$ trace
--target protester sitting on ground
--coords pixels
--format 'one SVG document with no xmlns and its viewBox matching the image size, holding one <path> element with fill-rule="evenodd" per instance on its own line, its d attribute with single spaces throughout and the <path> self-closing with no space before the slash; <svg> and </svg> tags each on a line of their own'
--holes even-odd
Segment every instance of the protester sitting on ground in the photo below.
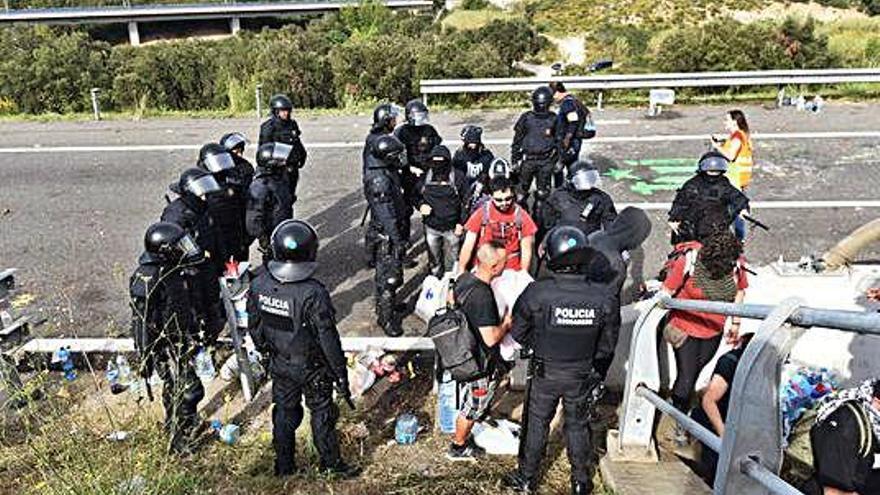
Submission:
<svg viewBox="0 0 880 495">
<path fill-rule="evenodd" d="M 475 248 L 494 240 L 503 243 L 507 252 L 506 270 L 528 271 L 532 262 L 537 225 L 532 218 L 516 201 L 516 196 L 509 178 L 498 176 L 489 181 L 491 200 L 473 213 L 465 224 L 466 235 L 459 256 L 459 271 L 468 271 Z"/>
<path fill-rule="evenodd" d="M 668 272 L 663 284 L 664 293 L 678 299 L 742 302 L 748 284 L 741 257 L 742 245 L 728 229 L 716 231 L 701 243 L 696 243 L 694 248 L 669 261 Z M 695 383 L 701 371 L 714 356 L 720 344 L 727 317 L 719 314 L 690 311 L 671 310 L 666 326 L 663 331 L 664 339 L 674 347 L 677 374 L 672 391 L 672 402 L 675 407 L 686 414 L 689 410 L 691 397 Z M 739 317 L 732 317 L 726 340 L 731 344 L 738 344 L 740 321 Z M 679 427 L 676 432 L 676 443 L 682 445 L 687 441 L 684 430 Z"/>
<path fill-rule="evenodd" d="M 719 437 L 723 437 L 725 428 L 724 428 L 730 400 L 730 393 L 736 371 L 747 346 L 755 334 L 748 333 L 740 336 L 740 341 L 738 346 L 721 356 L 716 364 L 709 383 L 703 393 L 700 407 L 694 409 L 691 415 L 693 419 L 705 427 L 715 432 Z M 700 459 L 702 468 L 713 482 L 718 460 L 718 453 L 703 445 Z"/>
<path fill-rule="evenodd" d="M 459 384 L 460 389 L 465 392 L 456 422 L 455 435 L 446 457 L 453 461 L 472 460 L 485 454 L 485 450 L 476 445 L 470 434 L 475 422 L 481 420 L 489 410 L 496 388 L 507 368 L 500 357 L 498 345 L 511 328 L 511 318 L 509 312 L 502 321 L 499 316 L 490 282 L 504 271 L 507 260 L 507 256 L 503 244 L 497 241 L 492 241 L 481 245 L 477 251 L 478 265 L 474 273 L 464 273 L 458 279 L 454 288 L 454 298 L 468 320 L 469 327 L 479 333 L 478 340 L 482 346 L 482 354 L 487 357 L 483 373 L 475 380 Z"/>
<path fill-rule="evenodd" d="M 880 493 L 880 470 L 874 469 L 876 456 L 880 456 L 880 380 L 866 380 L 858 387 L 842 391 L 827 397 L 819 410 L 816 422 L 809 433 L 813 455 L 814 476 L 804 491 L 808 495 L 866 495 Z"/>
</svg>

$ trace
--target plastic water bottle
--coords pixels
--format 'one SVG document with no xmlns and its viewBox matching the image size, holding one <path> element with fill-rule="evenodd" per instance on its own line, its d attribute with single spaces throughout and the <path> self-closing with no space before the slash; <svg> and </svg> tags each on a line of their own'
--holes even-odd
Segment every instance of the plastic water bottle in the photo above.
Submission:
<svg viewBox="0 0 880 495">
<path fill-rule="evenodd" d="M 248 328 L 249 319 L 246 307 L 247 305 L 247 300 L 244 298 L 234 301 L 234 309 L 235 313 L 236 323 L 239 328 Z"/>
<path fill-rule="evenodd" d="M 58 360 L 61 364 L 62 369 L 64 373 L 64 378 L 68 381 L 73 381 L 77 375 L 75 370 L 73 361 L 71 357 L 69 347 L 61 347 L 58 352 Z"/>
<path fill-rule="evenodd" d="M 107 361 L 106 376 L 108 383 L 110 387 L 111 393 L 116 394 L 120 393 L 123 389 L 122 385 L 119 382 L 119 370 L 116 364 L 114 358 Z"/>
<path fill-rule="evenodd" d="M 209 381 L 213 380 L 216 375 L 216 373 L 211 355 L 202 347 L 200 347 L 195 358 L 195 370 L 198 377 L 203 380 Z"/>
<path fill-rule="evenodd" d="M 133 379 L 130 365 L 127 359 L 124 355 L 120 354 L 116 356 L 116 366 L 118 374 L 118 384 L 123 387 L 130 387 Z"/>
<path fill-rule="evenodd" d="M 418 420 L 414 415 L 407 413 L 398 416 L 395 428 L 395 438 L 398 444 L 405 445 L 413 444 L 416 441 L 419 427 Z"/>
<path fill-rule="evenodd" d="M 457 414 L 456 401 L 457 383 L 453 381 L 449 372 L 444 372 L 438 391 L 438 410 L 437 415 L 440 432 L 447 434 L 451 434 L 455 433 L 455 422 Z"/>
</svg>

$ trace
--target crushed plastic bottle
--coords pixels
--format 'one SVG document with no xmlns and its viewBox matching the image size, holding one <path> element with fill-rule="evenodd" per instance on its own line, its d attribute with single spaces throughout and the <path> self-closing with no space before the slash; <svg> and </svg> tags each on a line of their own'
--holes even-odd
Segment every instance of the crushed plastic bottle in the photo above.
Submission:
<svg viewBox="0 0 880 495">
<path fill-rule="evenodd" d="M 438 411 L 437 415 L 439 428 L 442 433 L 447 434 L 451 434 L 455 433 L 455 422 L 457 414 L 456 401 L 457 383 L 451 378 L 451 374 L 447 371 L 443 375 L 438 391 L 437 402 Z"/>
<path fill-rule="evenodd" d="M 415 443 L 417 438 L 419 427 L 418 420 L 413 414 L 405 413 L 398 416 L 395 427 L 395 438 L 398 444 L 403 445 L 407 445 Z"/>
<path fill-rule="evenodd" d="M 216 375 L 216 371 L 214 365 L 213 360 L 209 352 L 206 351 L 204 347 L 200 347 L 197 352 L 194 361 L 195 370 L 198 377 L 204 381 L 212 381 Z"/>
<path fill-rule="evenodd" d="M 116 366 L 118 374 L 118 384 L 124 388 L 130 388 L 132 384 L 133 380 L 131 367 L 127 359 L 124 355 L 120 354 L 116 356 Z"/>
<path fill-rule="evenodd" d="M 57 353 L 57 359 L 61 364 L 62 369 L 64 373 L 64 377 L 67 381 L 71 381 L 75 380 L 77 376 L 74 365 L 69 346 L 67 347 L 61 347 Z"/>
<path fill-rule="evenodd" d="M 111 392 L 115 395 L 120 393 L 125 389 L 119 382 L 119 370 L 114 359 L 111 359 L 107 361 L 106 376 Z"/>
</svg>

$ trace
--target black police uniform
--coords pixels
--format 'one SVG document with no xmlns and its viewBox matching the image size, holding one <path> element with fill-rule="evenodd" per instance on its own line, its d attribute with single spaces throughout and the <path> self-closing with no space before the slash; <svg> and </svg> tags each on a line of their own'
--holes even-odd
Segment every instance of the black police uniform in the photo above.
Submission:
<svg viewBox="0 0 880 495">
<path fill-rule="evenodd" d="M 603 285 L 586 282 L 583 274 L 555 273 L 551 276 L 534 282 L 520 295 L 514 307 L 511 335 L 520 344 L 533 350 L 532 371 L 528 394 L 526 427 L 519 457 L 519 474 L 532 485 L 538 474 L 545 449 L 550 424 L 561 398 L 563 405 L 566 443 L 571 469 L 572 481 L 591 488 L 596 461 L 592 443 L 589 419 L 590 400 L 593 389 L 600 384 L 592 362 L 613 352 L 612 336 L 607 327 L 609 315 L 615 313 L 614 300 Z"/>
<path fill-rule="evenodd" d="M 442 139 L 434 127 L 428 124 L 418 126 L 407 123 L 397 128 L 393 134 L 403 143 L 406 149 L 406 167 L 400 169 L 405 198 L 408 205 L 414 208 L 419 202 L 417 185 L 418 177 L 412 172 L 412 168 L 420 169 L 423 173 L 429 169 L 431 149 L 442 143 Z"/>
<path fill-rule="evenodd" d="M 668 215 L 669 222 L 681 222 L 678 234 L 672 233 L 672 244 L 701 239 L 719 228 L 729 228 L 741 211 L 748 208 L 749 200 L 743 193 L 734 187 L 724 175 L 711 175 L 705 172 L 698 172 L 695 176 L 685 182 L 677 192 Z"/>
<path fill-rule="evenodd" d="M 130 278 L 129 290 L 132 310 L 132 334 L 140 359 L 140 375 L 147 379 L 156 371 L 164 382 L 162 397 L 165 414 L 165 428 L 172 436 L 171 448 L 179 452 L 187 450 L 189 437 L 199 422 L 197 410 L 198 403 L 204 398 L 204 389 L 192 366 L 192 359 L 195 355 L 198 327 L 193 310 L 195 303 L 191 298 L 198 270 L 179 261 L 169 262 L 145 251 L 138 260 L 139 265 Z"/>
<path fill-rule="evenodd" d="M 535 206 L 531 209 L 532 213 L 540 210 L 539 204 L 549 196 L 552 186 L 554 167 L 558 159 L 558 150 L 555 137 L 556 129 L 556 115 L 551 111 L 538 112 L 531 109 L 521 115 L 514 127 L 514 135 L 511 151 L 511 159 L 519 175 L 519 192 L 522 204 L 526 207 L 532 182 L 536 180 Z"/>
<path fill-rule="evenodd" d="M 403 284 L 403 266 L 402 262 L 406 246 L 405 228 L 408 223 L 410 209 L 405 200 L 402 189 L 401 179 L 397 172 L 400 165 L 398 157 L 383 160 L 374 154 L 367 154 L 365 160 L 363 183 L 365 196 L 370 210 L 370 220 L 365 237 L 366 248 L 372 251 L 376 269 L 375 276 L 377 323 L 389 334 L 400 334 L 399 322 L 394 312 L 396 290 Z M 374 141 L 373 151 L 378 152 L 375 146 L 379 140 Z M 386 139 L 397 139 L 387 135 Z"/>
<path fill-rule="evenodd" d="M 541 220 L 542 230 L 546 232 L 558 225 L 567 225 L 579 228 L 586 236 L 598 230 L 606 228 L 613 222 L 617 215 L 613 201 L 607 193 L 595 188 L 583 191 L 579 191 L 567 183 L 564 187 L 554 190 L 544 203 L 539 216 Z"/>
<path fill-rule="evenodd" d="M 162 221 L 174 223 L 183 228 L 204 251 L 206 259 L 193 267 L 196 271 L 191 299 L 196 312 L 201 334 L 206 345 L 212 345 L 226 323 L 225 312 L 220 298 L 219 277 L 224 273 L 224 261 L 221 254 L 227 252 L 222 242 L 216 222 L 208 210 L 207 202 L 184 190 L 177 190 L 179 196 L 166 206 L 160 218 Z"/>
<path fill-rule="evenodd" d="M 339 411 L 333 400 L 334 381 L 341 390 L 348 390 L 346 363 L 335 322 L 335 311 L 326 288 L 309 274 L 307 278 L 283 283 L 265 266 L 261 266 L 256 272 L 250 287 L 248 299 L 249 329 L 257 349 L 269 356 L 268 370 L 273 380 L 272 392 L 273 404 L 273 444 L 276 456 L 275 475 L 291 475 L 295 469 L 295 433 L 303 418 L 302 397 L 310 411 L 312 436 L 323 469 L 333 469 L 341 464 L 341 459 L 336 428 Z"/>
<path fill-rule="evenodd" d="M 560 163 L 566 167 L 577 161 L 580 153 L 583 139 L 595 136 L 595 131 L 588 131 L 584 128 L 590 116 L 589 112 L 584 105 L 573 96 L 569 94 L 560 101 L 557 122 L 557 134 L 560 151 Z M 558 173 L 557 178 L 558 183 L 562 182 L 563 176 Z"/>
<path fill-rule="evenodd" d="M 307 157 L 307 152 L 301 140 L 301 131 L 296 121 L 291 117 L 286 120 L 280 119 L 274 114 L 261 125 L 258 146 L 271 142 L 277 142 L 291 145 L 293 149 L 287 161 L 287 177 L 291 197 L 296 201 L 296 191 L 299 178 L 299 171 L 305 164 Z"/>
<path fill-rule="evenodd" d="M 285 220 L 292 218 L 293 214 L 292 210 L 294 199 L 288 186 L 288 177 L 285 167 L 266 166 L 268 167 L 259 166 L 249 190 L 246 213 L 246 224 L 248 234 L 258 240 L 265 261 L 271 258 L 270 247 L 270 237 L 275 227 Z"/>
<path fill-rule="evenodd" d="M 231 256 L 237 261 L 246 261 L 249 257 L 249 246 L 253 239 L 247 232 L 245 220 L 248 194 L 253 172 L 252 168 L 249 176 L 245 170 L 237 168 L 213 174 L 223 190 L 219 193 L 207 196 L 208 210 L 216 222 L 221 242 L 225 249 L 221 259 L 227 262 Z"/>
</svg>

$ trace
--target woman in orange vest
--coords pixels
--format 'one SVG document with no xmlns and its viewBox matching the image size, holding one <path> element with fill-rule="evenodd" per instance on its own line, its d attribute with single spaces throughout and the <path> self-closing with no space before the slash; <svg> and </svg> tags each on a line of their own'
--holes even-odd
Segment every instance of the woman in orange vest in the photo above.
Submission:
<svg viewBox="0 0 880 495">
<path fill-rule="evenodd" d="M 751 182 L 753 162 L 752 145 L 748 123 L 743 112 L 739 110 L 732 110 L 727 113 L 725 121 L 725 128 L 731 134 L 725 139 L 718 139 L 713 136 L 714 148 L 728 159 L 731 163 L 727 175 L 733 185 L 739 189 L 745 191 Z"/>
</svg>

